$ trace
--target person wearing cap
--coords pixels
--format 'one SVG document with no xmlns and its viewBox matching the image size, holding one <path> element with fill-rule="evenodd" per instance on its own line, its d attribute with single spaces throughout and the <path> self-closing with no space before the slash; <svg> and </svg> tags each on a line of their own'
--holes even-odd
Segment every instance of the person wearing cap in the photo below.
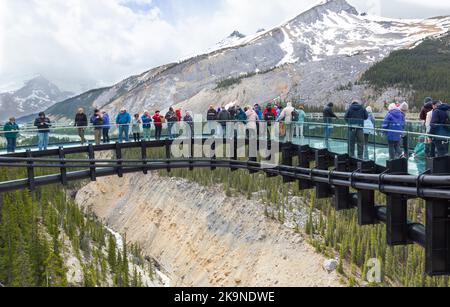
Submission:
<svg viewBox="0 0 450 307">
<path fill-rule="evenodd" d="M 95 108 L 93 116 L 91 118 L 91 123 L 94 127 L 95 139 L 95 143 L 96 145 L 100 145 L 101 143 L 103 127 L 103 119 L 100 110 L 96 109 Z"/>
<path fill-rule="evenodd" d="M 349 126 L 349 154 L 351 157 L 355 157 L 355 147 L 357 147 L 357 156 L 361 161 L 364 157 L 364 149 L 365 145 L 364 134 L 364 123 L 369 117 L 368 113 L 358 101 L 354 100 L 347 111 L 345 117 L 346 122 Z"/>
<path fill-rule="evenodd" d="M 116 125 L 118 126 L 119 130 L 119 143 L 121 143 L 125 140 L 127 143 L 129 140 L 129 132 L 130 124 L 132 119 L 130 114 L 127 112 L 125 108 L 122 108 L 119 114 L 117 115 L 116 120 Z"/>
<path fill-rule="evenodd" d="M 51 122 L 44 112 L 39 112 L 39 117 L 35 119 L 34 126 L 37 127 L 38 131 L 38 145 L 39 151 L 46 150 L 47 150 L 48 145 L 49 141 L 49 136 L 51 124 Z"/>
<path fill-rule="evenodd" d="M 13 117 L 11 117 L 8 122 L 9 123 L 6 123 L 3 129 L 5 133 L 4 134 L 5 139 L 6 137 L 7 143 L 7 153 L 14 153 L 16 148 L 18 132 L 19 131 L 19 127 L 16 122 L 16 119 Z"/>
</svg>

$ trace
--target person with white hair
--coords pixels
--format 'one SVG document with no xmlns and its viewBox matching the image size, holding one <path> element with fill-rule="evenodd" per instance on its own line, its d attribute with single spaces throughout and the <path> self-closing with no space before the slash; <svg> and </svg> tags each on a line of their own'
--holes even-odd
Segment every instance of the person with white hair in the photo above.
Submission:
<svg viewBox="0 0 450 307">
<path fill-rule="evenodd" d="M 369 152 L 370 140 L 371 136 L 375 136 L 375 118 L 373 114 L 373 110 L 371 106 L 367 106 L 366 110 L 368 114 L 368 119 L 364 121 L 364 135 L 365 143 L 364 154 L 364 158 L 365 160 L 369 160 Z"/>
<path fill-rule="evenodd" d="M 286 136 L 285 137 L 285 141 L 292 144 L 294 132 L 293 119 L 293 112 L 294 114 L 295 110 L 293 107 L 291 102 L 288 102 L 286 108 L 281 112 L 279 117 L 278 120 L 280 122 L 284 121 L 285 125 Z"/>
</svg>

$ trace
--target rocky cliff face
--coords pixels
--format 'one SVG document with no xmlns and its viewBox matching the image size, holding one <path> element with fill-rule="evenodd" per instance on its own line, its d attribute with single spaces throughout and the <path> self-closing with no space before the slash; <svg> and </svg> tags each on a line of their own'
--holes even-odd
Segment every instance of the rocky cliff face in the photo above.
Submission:
<svg viewBox="0 0 450 307">
<path fill-rule="evenodd" d="M 254 35 L 231 40 L 228 44 L 221 44 L 218 49 L 175 63 L 153 69 L 139 76 L 132 77 L 112 87 L 84 94 L 49 109 L 49 113 L 60 117 L 65 116 L 71 118 L 75 107 L 81 105 L 88 108 L 101 107 L 112 113 L 117 112 L 123 105 L 133 112 L 141 112 L 146 109 L 160 109 L 164 110 L 173 105 L 196 112 L 204 112 L 210 104 L 225 105 L 235 102 L 241 105 L 265 102 L 276 97 L 289 99 L 304 100 L 309 104 L 322 104 L 327 101 L 341 103 L 356 98 L 362 99 L 367 96 L 365 86 L 356 86 L 350 90 L 338 89 L 359 79 L 360 75 L 376 62 L 387 56 L 394 50 L 413 47 L 425 38 L 442 34 L 450 30 L 450 17 L 444 17 L 421 20 L 402 20 L 390 19 L 360 14 L 344 0 L 330 0 L 319 5 L 276 28 L 266 31 L 259 32 Z M 241 78 L 240 82 L 227 87 L 218 88 L 218 83 L 229 78 Z"/>
<path fill-rule="evenodd" d="M 140 244 L 147 255 L 157 260 L 169 272 L 172 286 L 339 286 L 338 276 L 334 273 L 328 274 L 322 267 L 325 260 L 321 255 L 316 254 L 301 235 L 265 217 L 263 204 L 243 198 L 228 198 L 220 188 L 207 189 L 198 185 L 179 179 L 161 178 L 155 175 L 147 175 L 136 174 L 120 179 L 114 177 L 103 179 L 88 185 L 78 192 L 76 200 L 79 205 L 90 208 L 111 227 L 122 233 L 126 233 L 129 240 Z"/>
</svg>

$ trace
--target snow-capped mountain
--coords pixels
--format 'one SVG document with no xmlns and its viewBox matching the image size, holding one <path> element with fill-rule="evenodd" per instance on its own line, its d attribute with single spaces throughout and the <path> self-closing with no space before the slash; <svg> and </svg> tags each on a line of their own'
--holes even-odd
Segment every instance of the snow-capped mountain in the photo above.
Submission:
<svg viewBox="0 0 450 307">
<path fill-rule="evenodd" d="M 203 113 L 210 104 L 221 105 L 236 103 L 243 105 L 265 102 L 274 97 L 304 99 L 310 104 L 322 105 L 326 102 L 342 103 L 353 98 L 362 99 L 370 94 L 364 86 L 354 86 L 351 91 L 337 89 L 351 82 L 357 81 L 363 72 L 395 50 L 414 47 L 424 39 L 441 35 L 450 30 L 450 16 L 419 20 L 390 19 L 362 14 L 344 0 L 329 0 L 318 5 L 273 29 L 261 31 L 249 36 L 233 35 L 209 51 L 182 61 L 155 68 L 139 76 L 132 77 L 112 87 L 92 91 L 49 108 L 49 113 L 70 118 L 78 105 L 88 108 L 100 107 L 114 114 L 123 106 L 132 112 L 158 109 L 165 110 L 172 106 Z M 218 86 L 224 79 L 240 77 L 240 82 L 230 86 Z"/>
<path fill-rule="evenodd" d="M 38 76 L 26 82 L 23 87 L 15 91 L 4 93 L 0 93 L 0 108 L 3 112 L 0 112 L 0 121 L 6 120 L 12 116 L 19 117 L 45 110 L 56 103 L 64 100 L 73 95 L 72 93 L 66 92 L 62 92 L 58 87 L 47 80 L 43 76 Z"/>
</svg>

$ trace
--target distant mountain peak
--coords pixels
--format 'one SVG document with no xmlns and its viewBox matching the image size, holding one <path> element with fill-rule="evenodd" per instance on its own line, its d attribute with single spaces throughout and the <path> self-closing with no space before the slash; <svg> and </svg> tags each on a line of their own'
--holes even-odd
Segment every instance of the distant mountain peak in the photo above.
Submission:
<svg viewBox="0 0 450 307">
<path fill-rule="evenodd" d="M 297 16 L 294 20 L 301 23 L 310 24 L 320 20 L 321 21 L 323 20 L 323 16 L 329 13 L 329 12 L 333 12 L 339 14 L 343 12 L 353 15 L 359 15 L 359 12 L 345 0 L 326 0 L 319 3 L 319 4 Z"/>
</svg>

